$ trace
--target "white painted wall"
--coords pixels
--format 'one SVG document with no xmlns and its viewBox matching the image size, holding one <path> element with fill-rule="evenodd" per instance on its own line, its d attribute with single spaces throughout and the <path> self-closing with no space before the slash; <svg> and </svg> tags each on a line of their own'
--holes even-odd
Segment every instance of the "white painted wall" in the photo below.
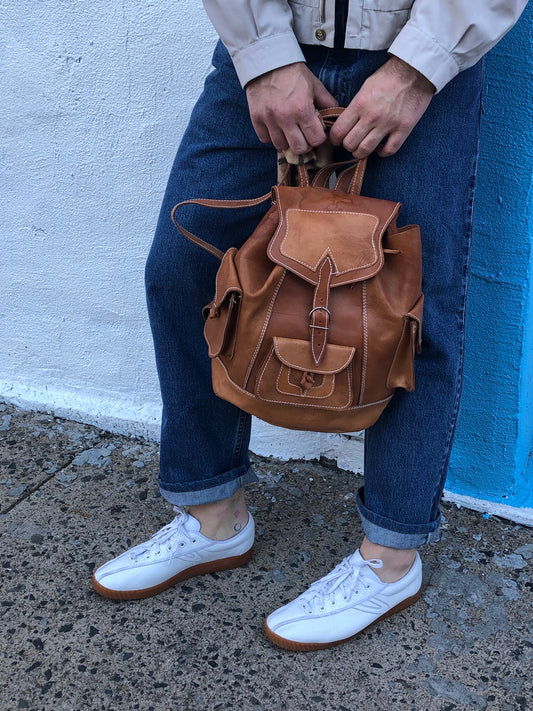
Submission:
<svg viewBox="0 0 533 711">
<path fill-rule="evenodd" d="M 0 215 L 0 395 L 73 413 L 103 424 L 116 418 L 134 421 L 133 431 L 144 431 L 159 413 L 159 397 L 143 291 L 143 271 L 169 169 L 194 100 L 209 69 L 214 35 L 197 0 L 107 2 L 103 0 L 68 2 L 25 0 L 0 7 L 2 70 L 0 78 L 0 129 L 1 133 L 0 190 L 4 202 Z"/>
<path fill-rule="evenodd" d="M 4 204 L 0 216 L 0 397 L 29 408 L 53 410 L 57 415 L 90 422 L 111 430 L 158 437 L 160 401 L 144 297 L 143 270 L 171 163 L 191 110 L 209 68 L 215 35 L 198 0 L 143 0 L 59 2 L 55 0 L 0 3 L 0 130 L 1 134 L 0 189 Z M 324 454 L 348 468 L 361 469 L 361 442 L 338 436 L 292 433 L 256 423 L 252 448 L 259 454 L 313 458 Z"/>
<path fill-rule="evenodd" d="M 0 196 L 0 398 L 26 407 L 43 410 L 129 434 L 157 437 L 159 428 L 159 394 L 144 298 L 143 270 L 171 163 L 193 104 L 209 68 L 215 37 L 198 0 L 76 0 L 22 0 L 10 3 L 0 0 Z M 346 469 L 362 470 L 362 444 L 359 437 L 295 433 L 256 423 L 251 448 L 258 454 L 300 458 L 329 457 Z M 488 504 L 469 499 L 472 509 Z M 496 512 L 515 519 L 515 512 Z"/>
</svg>

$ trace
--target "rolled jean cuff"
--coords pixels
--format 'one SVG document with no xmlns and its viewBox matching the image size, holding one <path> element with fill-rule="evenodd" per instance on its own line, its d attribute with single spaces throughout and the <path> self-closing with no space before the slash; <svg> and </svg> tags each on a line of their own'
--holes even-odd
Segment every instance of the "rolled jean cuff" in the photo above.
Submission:
<svg viewBox="0 0 533 711">
<path fill-rule="evenodd" d="M 166 487 L 165 483 L 159 478 L 160 493 L 167 501 L 174 505 L 181 506 L 187 506 L 208 503 L 212 503 L 232 496 L 235 492 L 246 484 L 259 481 L 251 465 L 246 465 L 232 472 L 233 476 L 229 480 L 212 486 L 204 487 L 194 490 L 180 491 L 176 485 L 172 485 L 172 490 Z"/>
<path fill-rule="evenodd" d="M 426 524 L 407 524 L 376 514 L 367 508 L 363 502 L 364 490 L 362 486 L 358 492 L 356 501 L 358 510 L 361 517 L 363 529 L 367 538 L 373 543 L 393 548 L 404 549 L 416 548 L 439 540 L 440 512 L 435 520 Z"/>
</svg>

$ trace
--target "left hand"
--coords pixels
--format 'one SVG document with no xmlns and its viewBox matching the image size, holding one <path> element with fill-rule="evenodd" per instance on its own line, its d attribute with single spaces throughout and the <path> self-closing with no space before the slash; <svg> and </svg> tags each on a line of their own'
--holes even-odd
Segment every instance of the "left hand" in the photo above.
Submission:
<svg viewBox="0 0 533 711">
<path fill-rule="evenodd" d="M 390 156 L 397 152 L 426 110 L 435 92 L 435 87 L 429 80 L 408 64 L 396 57 L 392 57 L 385 64 L 366 80 L 359 91 L 333 126 L 330 132 L 330 140 L 335 145 L 342 145 L 358 159 L 366 157 L 375 151 L 382 157 Z"/>
<path fill-rule="evenodd" d="M 296 155 L 302 155 L 326 140 L 326 134 L 315 109 L 336 106 L 337 102 L 318 78 L 314 76 L 305 63 L 299 62 L 278 68 L 258 77 L 247 84 L 246 91 L 251 120 L 260 141 L 267 143 L 271 141 L 279 152 L 290 148 Z"/>
</svg>

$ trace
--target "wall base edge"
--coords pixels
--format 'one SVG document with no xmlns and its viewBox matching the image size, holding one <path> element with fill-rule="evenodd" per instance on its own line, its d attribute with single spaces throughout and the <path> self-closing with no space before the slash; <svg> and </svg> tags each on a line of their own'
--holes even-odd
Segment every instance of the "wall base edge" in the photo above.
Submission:
<svg viewBox="0 0 533 711">
<path fill-rule="evenodd" d="M 443 496 L 444 501 L 454 503 L 458 506 L 481 512 L 490 516 L 494 516 L 527 526 L 533 526 L 533 508 L 529 508 L 515 507 L 486 500 L 477 499 L 473 497 L 458 494 L 445 490 Z"/>
</svg>

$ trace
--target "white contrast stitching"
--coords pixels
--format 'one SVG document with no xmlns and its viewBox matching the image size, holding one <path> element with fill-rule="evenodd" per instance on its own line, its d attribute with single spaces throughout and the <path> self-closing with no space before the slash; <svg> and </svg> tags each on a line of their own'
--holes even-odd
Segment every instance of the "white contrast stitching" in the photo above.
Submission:
<svg viewBox="0 0 533 711">
<path fill-rule="evenodd" d="M 307 397 L 315 399 L 325 399 L 331 397 L 331 396 L 335 389 L 335 374 L 321 374 L 324 376 L 322 383 L 314 388 L 310 388 L 305 394 L 301 392 L 302 388 L 300 388 L 300 393 L 293 396 L 295 397 Z M 294 393 L 291 393 L 286 390 L 282 390 L 279 385 L 282 375 L 286 374 L 287 385 L 297 389 L 299 387 L 290 382 L 289 376 L 291 371 L 304 372 L 294 368 L 289 368 L 284 364 L 282 362 L 279 372 L 278 377 L 276 380 L 276 390 L 283 395 L 291 395 Z M 313 395 L 308 393 L 312 390 L 323 387 L 328 375 L 331 379 L 331 385 L 329 393 L 322 395 Z"/>
<path fill-rule="evenodd" d="M 287 271 L 283 271 L 282 275 L 271 299 L 260 336 L 246 374 L 243 385 L 246 387 L 256 358 L 264 337 L 270 318 L 277 295 L 285 277 Z"/>
<path fill-rule="evenodd" d="M 328 316 L 326 321 L 327 327 L 325 328 L 326 332 L 323 336 L 323 343 L 318 358 L 315 354 L 315 344 L 316 336 L 314 332 L 312 334 L 311 341 L 313 358 L 316 366 L 317 366 L 326 347 L 327 338 L 327 331 L 329 327 L 329 316 Z M 315 293 L 314 300 L 316 297 L 316 295 L 320 288 L 323 277 L 323 266 L 319 272 L 319 277 L 318 282 L 315 288 Z M 330 289 L 328 287 L 327 291 L 325 308 L 329 315 L 329 313 L 328 307 L 329 305 L 329 293 Z M 334 265 L 334 261 L 331 257 L 331 260 Z M 313 314 L 313 316 L 313 322 L 315 319 Z M 328 281 L 330 281 L 331 275 Z"/>
<path fill-rule="evenodd" d="M 359 410 L 389 402 L 392 398 L 392 395 L 382 399 L 371 403 L 367 403 L 363 405 L 356 405 L 349 407 L 325 407 L 321 409 L 338 410 L 343 410 L 347 412 L 354 410 Z M 219 357 L 215 358 L 225 371 L 228 380 L 233 387 L 252 400 L 261 399 L 241 387 L 231 379 L 231 378 L 226 367 Z M 291 405 L 295 407 L 300 407 L 304 408 L 312 407 L 316 407 L 314 403 L 308 404 L 287 402 L 281 401 L 270 401 L 277 404 Z"/>
<path fill-rule="evenodd" d="M 282 361 L 281 364 L 280 371 L 276 380 L 276 390 L 282 395 L 291 395 L 294 397 L 312 397 L 315 399 L 325 399 L 331 396 L 334 391 L 335 381 L 335 374 L 332 375 L 332 385 L 329 393 L 325 395 L 305 395 L 301 393 L 295 394 L 284 391 L 278 387 L 283 370 L 284 370 L 288 373 L 291 370 L 299 370 L 295 368 L 288 368 Z M 276 361 L 280 363 L 276 356 L 275 349 L 273 347 L 268 357 L 267 357 L 259 375 L 257 387 L 257 397 L 265 401 L 276 402 L 280 402 L 277 400 L 269 400 L 268 398 L 260 396 L 260 392 L 263 381 L 263 377 L 272 358 L 276 357 Z M 288 384 L 296 388 L 287 378 Z"/>
<path fill-rule="evenodd" d="M 372 249 L 375 257 L 374 260 L 363 265 L 356 267 L 356 269 L 362 269 L 373 265 L 378 257 L 377 251 L 377 247 L 375 243 L 376 231 L 379 224 L 379 220 L 376 216 L 366 213 L 343 211 L 334 212 L 326 211 L 310 210 L 294 208 L 290 208 L 286 211 L 287 219 L 287 230 L 285 235 L 281 242 L 280 248 L 280 252 L 285 256 L 307 268 L 313 271 L 317 268 L 284 252 L 282 248 L 289 230 L 289 217 L 292 212 L 317 214 L 338 215 L 338 214 L 363 216 L 373 218 L 376 224 L 372 232 L 371 241 Z M 354 268 L 347 269 L 343 271 L 339 271 L 331 254 L 329 253 L 336 268 L 336 274 L 344 274 L 352 272 Z M 319 263 L 330 250 L 329 246 L 319 259 Z M 280 225 L 276 233 L 275 237 L 282 226 L 280 221 Z M 383 232 L 387 229 L 385 225 Z"/>
<path fill-rule="evenodd" d="M 329 370 L 321 370 L 317 368 L 313 368 L 312 371 L 313 373 L 323 375 L 327 375 L 336 373 L 340 372 L 345 369 L 349 365 L 353 358 L 357 350 L 356 347 L 347 346 L 350 350 L 349 356 L 341 366 L 333 371 Z M 299 368 L 296 363 L 292 363 L 282 357 L 278 350 L 274 347 L 277 357 L 280 361 L 282 363 L 291 369 L 300 370 L 304 372 L 303 368 Z"/>
<path fill-rule="evenodd" d="M 265 397 L 260 395 L 260 391 L 264 375 L 267 367 L 273 355 L 276 355 L 273 348 L 263 367 L 258 380 L 256 397 L 266 402 L 285 404 L 290 404 L 298 406 L 312 407 L 316 405 L 310 404 L 306 405 L 304 404 L 281 401 Z M 344 370 L 348 370 L 348 404 L 337 407 L 330 406 L 328 407 L 322 407 L 322 409 L 338 409 L 342 410 L 347 409 L 348 405 L 351 401 L 352 387 L 352 379 L 350 366 Z M 316 399 L 324 399 L 331 396 L 331 392 L 333 392 L 335 383 L 333 375 L 332 390 L 328 396 L 312 396 Z M 295 395 L 292 397 L 312 397 L 307 395 Z M 285 395 L 289 395 L 289 393 L 282 393 Z"/>
<path fill-rule="evenodd" d="M 359 401 L 359 405 L 362 403 L 366 384 L 366 374 L 368 350 L 368 325 L 367 302 L 367 293 L 366 282 L 362 282 L 362 301 L 363 329 L 363 337 L 364 341 L 363 346 L 362 371 L 361 376 L 361 389 Z"/>
</svg>

